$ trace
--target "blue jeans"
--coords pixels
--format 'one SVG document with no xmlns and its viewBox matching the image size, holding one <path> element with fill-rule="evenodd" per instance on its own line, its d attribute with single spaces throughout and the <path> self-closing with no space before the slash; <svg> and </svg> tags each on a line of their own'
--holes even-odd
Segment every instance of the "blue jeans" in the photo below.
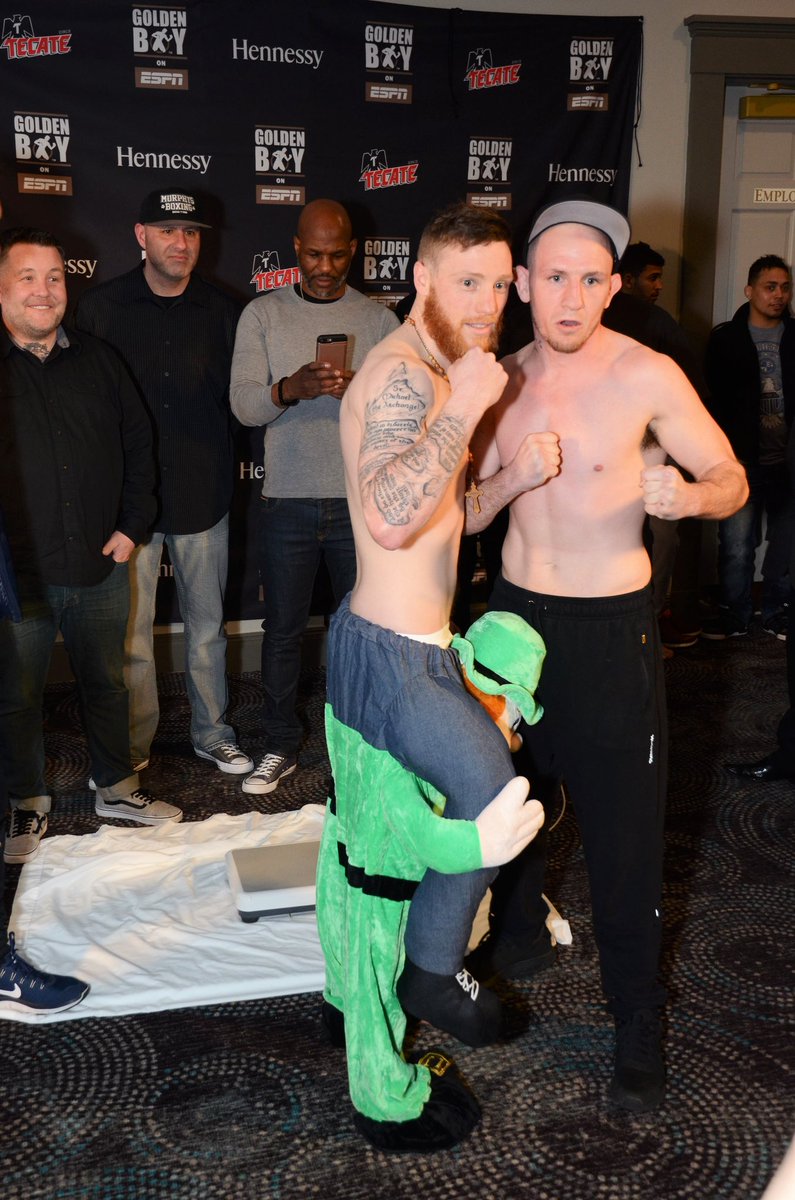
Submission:
<svg viewBox="0 0 795 1200">
<path fill-rule="evenodd" d="M 264 591 L 264 611 L 261 674 L 266 751 L 287 755 L 297 753 L 304 732 L 296 713 L 296 701 L 301 662 L 301 641 L 309 618 L 314 584 L 321 559 L 325 560 L 329 572 L 336 606 L 353 586 L 356 575 L 355 549 L 347 502 L 344 498 L 315 499 L 263 498 L 260 519 L 260 568 Z"/>
<path fill-rule="evenodd" d="M 515 774 L 507 742 L 484 708 L 465 688 L 456 651 L 409 639 L 352 614 L 346 600 L 332 621 L 329 637 L 328 700 L 337 719 L 360 734 L 369 745 L 386 751 L 411 774 L 432 784 L 446 799 L 444 818 L 473 821 Z M 496 869 L 483 868 L 460 874 L 446 874 L 426 869 L 411 902 L 405 935 L 406 954 L 415 965 L 441 975 L 460 971 L 475 914 Z M 374 844 L 386 833 L 374 831 Z"/>
<path fill-rule="evenodd" d="M 186 687 L 191 707 L 190 737 L 195 746 L 206 750 L 222 741 L 234 741 L 234 731 L 225 721 L 228 698 L 223 604 L 227 578 L 229 514 L 208 530 L 190 534 L 153 533 L 148 541 L 135 549 L 131 559 L 131 599 L 126 648 L 125 677 L 130 693 L 130 747 L 133 764 L 148 760 L 159 719 L 159 710 L 153 640 L 157 585 L 163 544 L 168 545 L 184 627 Z"/>
<path fill-rule="evenodd" d="M 53 645 L 60 630 L 75 676 L 91 762 L 92 775 L 101 790 L 131 777 L 128 726 L 128 700 L 123 675 L 124 639 L 129 605 L 128 564 L 116 564 L 105 581 L 89 587 L 46 586 L 31 588 L 20 583 L 22 622 L 0 621 L 0 751 L 11 807 L 50 811 L 50 799 L 45 782 L 45 756 L 42 717 L 43 697 Z"/>
<path fill-rule="evenodd" d="M 720 606 L 727 609 L 731 620 L 744 627 L 748 625 L 753 614 L 752 590 L 754 577 L 756 547 L 761 543 L 763 513 L 767 516 L 767 548 L 763 562 L 762 615 L 764 621 L 782 609 L 789 597 L 789 558 L 793 529 L 791 490 L 786 463 L 749 469 L 748 478 L 750 493 L 748 501 L 736 514 L 719 522 L 718 568 L 720 587 Z"/>
</svg>

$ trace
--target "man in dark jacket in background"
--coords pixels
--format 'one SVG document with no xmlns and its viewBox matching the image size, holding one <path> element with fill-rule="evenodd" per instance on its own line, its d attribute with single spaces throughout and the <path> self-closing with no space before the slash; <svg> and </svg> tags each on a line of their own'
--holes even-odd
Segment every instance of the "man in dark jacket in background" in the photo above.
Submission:
<svg viewBox="0 0 795 1200">
<path fill-rule="evenodd" d="M 45 231 L 18 227 L 0 235 L 0 501 L 19 589 L 20 621 L 0 621 L 0 767 L 8 788 L 11 813 L 4 853 L 6 863 L 26 863 L 37 853 L 52 803 L 46 786 L 42 707 L 51 651 L 61 632 L 77 684 L 94 780 L 97 814 L 155 826 L 181 820 L 181 810 L 144 792 L 131 763 L 128 730 L 128 699 L 123 677 L 123 645 L 129 606 L 127 562 L 152 521 L 155 509 L 151 425 L 130 377 L 115 352 L 99 340 L 62 326 L 67 300 L 63 251 L 55 238 Z"/>
<path fill-rule="evenodd" d="M 713 415 L 728 436 L 734 452 L 746 469 L 751 494 L 745 506 L 719 524 L 720 615 L 704 627 L 703 636 L 716 640 L 747 634 L 753 612 L 752 589 L 755 571 L 755 551 L 761 540 L 761 516 L 766 515 L 768 545 L 763 564 L 762 627 L 782 640 L 787 638 L 787 603 L 790 589 L 789 558 L 792 535 L 792 490 L 786 463 L 786 447 L 795 408 L 795 326 L 789 312 L 792 284 L 790 266 L 776 255 L 765 255 L 751 265 L 744 293 L 747 301 L 730 320 L 712 330 L 707 349 L 706 370 Z"/>
</svg>

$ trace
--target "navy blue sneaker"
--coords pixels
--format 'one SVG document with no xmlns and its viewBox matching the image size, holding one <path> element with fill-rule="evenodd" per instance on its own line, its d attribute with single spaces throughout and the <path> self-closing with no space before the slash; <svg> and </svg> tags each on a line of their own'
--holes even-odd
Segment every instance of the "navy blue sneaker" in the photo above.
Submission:
<svg viewBox="0 0 795 1200">
<path fill-rule="evenodd" d="M 38 970 L 19 956 L 16 951 L 14 934 L 9 932 L 9 949 L 0 962 L 0 1012 L 55 1014 L 69 1009 L 78 1004 L 89 992 L 90 985 L 73 977 L 54 975 Z"/>
</svg>

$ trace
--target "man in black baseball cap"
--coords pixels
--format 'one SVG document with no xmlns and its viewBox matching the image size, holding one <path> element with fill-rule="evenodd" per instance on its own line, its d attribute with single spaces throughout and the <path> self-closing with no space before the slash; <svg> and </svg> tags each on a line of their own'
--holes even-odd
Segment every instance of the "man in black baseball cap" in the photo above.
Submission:
<svg viewBox="0 0 795 1200">
<path fill-rule="evenodd" d="M 157 189 L 149 193 L 142 203 L 139 215 L 139 224 L 146 226 L 172 227 L 178 225 L 187 228 L 212 228 L 203 218 L 203 208 L 201 198 L 194 193 L 180 190 L 175 190 L 166 187 Z"/>
<path fill-rule="evenodd" d="M 225 716 L 228 700 L 223 604 L 228 562 L 228 523 L 233 484 L 233 456 L 228 387 L 239 305 L 195 272 L 201 245 L 201 230 L 210 228 L 200 196 L 178 185 L 166 184 L 146 195 L 133 231 L 146 260 L 129 272 L 89 290 L 82 297 L 75 316 L 77 325 L 107 340 L 120 352 L 138 385 L 155 426 L 159 482 L 159 511 L 152 530 L 131 558 L 131 615 L 127 633 L 125 671 L 130 691 L 130 733 L 133 762 L 147 764 L 159 717 L 153 643 L 153 625 L 162 548 L 166 543 L 185 625 L 186 683 L 191 706 L 191 739 L 196 754 L 226 774 L 248 774 L 254 763 L 239 747 Z"/>
</svg>

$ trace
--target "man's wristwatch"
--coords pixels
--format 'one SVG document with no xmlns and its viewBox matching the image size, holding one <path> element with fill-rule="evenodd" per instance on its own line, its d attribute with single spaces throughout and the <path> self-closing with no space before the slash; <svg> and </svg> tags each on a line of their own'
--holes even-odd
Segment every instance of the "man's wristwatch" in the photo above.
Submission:
<svg viewBox="0 0 795 1200">
<path fill-rule="evenodd" d="M 295 405 L 299 402 L 299 397 L 291 400 L 286 399 L 283 394 L 283 386 L 288 377 L 284 376 L 278 381 L 277 388 L 277 394 L 279 405 L 283 407 L 291 407 Z"/>
</svg>

